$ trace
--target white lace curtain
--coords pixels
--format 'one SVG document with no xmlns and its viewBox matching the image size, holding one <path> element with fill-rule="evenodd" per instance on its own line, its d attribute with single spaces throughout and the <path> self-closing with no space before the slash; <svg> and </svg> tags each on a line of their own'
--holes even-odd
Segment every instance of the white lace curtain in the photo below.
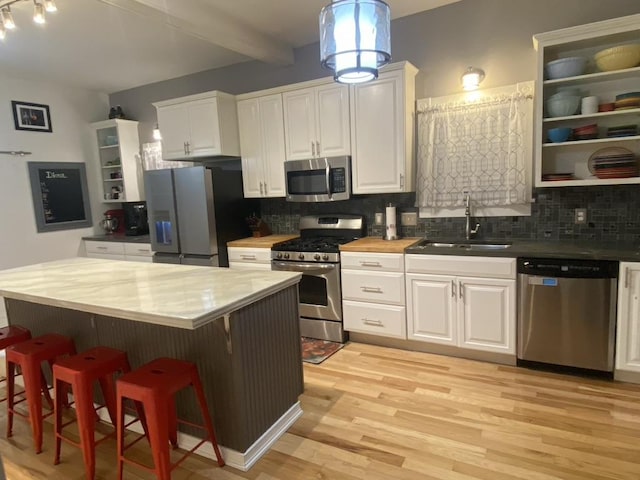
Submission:
<svg viewBox="0 0 640 480">
<path fill-rule="evenodd" d="M 531 197 L 531 186 L 528 180 L 528 162 L 533 161 L 528 154 L 531 147 L 525 143 L 530 136 L 526 130 L 532 122 L 528 121 L 532 113 L 532 94 L 519 91 L 509 95 L 493 95 L 475 102 L 452 102 L 432 105 L 418 109 L 418 149 L 416 206 L 424 208 L 435 208 L 459 207 L 463 205 L 465 191 L 469 192 L 477 206 L 505 206 L 530 203 Z"/>
</svg>

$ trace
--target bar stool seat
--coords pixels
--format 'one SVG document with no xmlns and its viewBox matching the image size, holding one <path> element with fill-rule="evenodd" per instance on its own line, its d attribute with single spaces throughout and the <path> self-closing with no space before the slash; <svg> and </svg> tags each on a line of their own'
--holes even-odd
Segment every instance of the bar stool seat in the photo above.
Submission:
<svg viewBox="0 0 640 480">
<path fill-rule="evenodd" d="M 82 449 L 87 479 L 93 480 L 95 476 L 95 446 L 104 440 L 113 436 L 115 432 L 95 441 L 95 424 L 97 417 L 97 410 L 94 406 L 93 386 L 96 381 L 100 384 L 105 403 L 97 408 L 106 407 L 114 427 L 116 423 L 116 399 L 114 374 L 120 372 L 125 373 L 129 372 L 130 368 L 126 352 L 108 347 L 99 346 L 80 353 L 76 355 L 57 360 L 53 366 L 53 373 L 55 393 L 55 430 L 56 444 L 54 464 L 59 464 L 61 445 L 62 440 Z M 76 413 L 76 419 L 63 424 L 62 419 L 63 402 L 62 397 L 65 387 L 64 383 L 70 386 L 73 394 Z M 80 440 L 79 444 L 63 436 L 62 429 L 77 420 Z"/>
<path fill-rule="evenodd" d="M 208 441 L 212 444 L 219 466 L 224 466 L 224 461 L 220 452 L 196 365 L 190 362 L 168 358 L 159 358 L 119 378 L 116 383 L 117 399 L 118 480 L 122 480 L 123 466 L 125 462 L 155 473 L 159 480 L 170 480 L 172 470 L 204 443 Z M 123 453 L 143 436 L 124 447 L 124 418 L 123 401 L 127 398 L 140 403 L 144 413 L 142 420 L 146 420 L 147 435 L 151 448 L 155 467 L 153 469 L 125 457 Z M 175 463 L 170 463 L 169 444 L 177 448 L 177 423 L 186 424 L 203 429 L 207 436 Z M 175 394 L 189 386 L 193 387 L 205 425 L 198 425 L 177 419 L 175 404 Z"/>
<path fill-rule="evenodd" d="M 31 332 L 26 328 L 16 325 L 12 325 L 0 328 L 0 350 L 4 350 L 8 347 L 26 340 L 31 339 Z M 0 382 L 6 382 L 6 377 L 0 377 Z M 5 401 L 7 397 L 0 398 L 0 402 Z"/>
<path fill-rule="evenodd" d="M 7 437 L 12 437 L 12 431 L 14 414 L 29 419 L 31 425 L 36 453 L 40 453 L 42 449 L 42 429 L 43 419 L 53 414 L 53 411 L 43 416 L 42 407 L 42 398 L 39 391 L 46 392 L 47 401 L 51 402 L 48 391 L 48 387 L 41 371 L 41 364 L 46 361 L 52 367 L 55 360 L 64 355 L 72 355 L 76 353 L 74 343 L 71 338 L 56 334 L 47 334 L 9 346 L 6 350 L 7 372 L 7 410 L 8 414 L 7 429 Z M 16 365 L 20 367 L 24 381 L 26 399 L 28 406 L 28 416 L 15 410 L 15 394 L 14 390 Z"/>
</svg>

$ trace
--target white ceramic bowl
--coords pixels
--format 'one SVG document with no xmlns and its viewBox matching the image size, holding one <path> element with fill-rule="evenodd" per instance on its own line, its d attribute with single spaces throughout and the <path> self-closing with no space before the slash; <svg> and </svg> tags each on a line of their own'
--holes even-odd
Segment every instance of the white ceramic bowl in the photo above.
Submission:
<svg viewBox="0 0 640 480">
<path fill-rule="evenodd" d="M 546 103 L 547 111 L 549 117 L 557 117 L 568 116 L 576 114 L 580 105 L 581 98 L 578 96 L 571 96 L 567 95 L 561 97 L 548 99 Z"/>
<path fill-rule="evenodd" d="M 584 57 L 568 57 L 548 62 L 545 66 L 546 75 L 548 79 L 557 79 L 581 75 L 584 73 L 586 67 L 587 59 Z"/>
<path fill-rule="evenodd" d="M 594 57 L 596 64 L 601 71 L 611 71 L 629 68 L 632 68 L 640 64 L 640 44 L 629 44 L 609 48 L 596 53 Z"/>
</svg>

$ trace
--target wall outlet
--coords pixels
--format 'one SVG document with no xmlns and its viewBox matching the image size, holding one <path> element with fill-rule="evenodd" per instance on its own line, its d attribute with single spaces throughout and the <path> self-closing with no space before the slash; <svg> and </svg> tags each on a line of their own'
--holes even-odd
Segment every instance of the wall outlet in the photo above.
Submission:
<svg viewBox="0 0 640 480">
<path fill-rule="evenodd" d="M 574 221 L 575 224 L 585 224 L 587 220 L 587 209 L 585 208 L 576 208 L 574 211 L 575 218 Z"/>
<path fill-rule="evenodd" d="M 405 213 L 401 213 L 401 225 L 408 226 L 416 226 L 417 224 L 417 212 L 403 212 Z"/>
<path fill-rule="evenodd" d="M 376 213 L 375 214 L 375 225 L 377 225 L 379 226 L 384 224 L 384 217 L 383 213 L 379 212 L 378 212 Z"/>
</svg>

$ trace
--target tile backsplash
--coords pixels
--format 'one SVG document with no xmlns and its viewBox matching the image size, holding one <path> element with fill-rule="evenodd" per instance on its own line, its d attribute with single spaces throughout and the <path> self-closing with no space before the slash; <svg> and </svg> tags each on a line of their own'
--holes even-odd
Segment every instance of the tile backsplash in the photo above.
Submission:
<svg viewBox="0 0 640 480">
<path fill-rule="evenodd" d="M 532 240 L 536 239 L 640 242 L 640 187 L 636 185 L 616 185 L 596 187 L 570 187 L 534 189 L 533 196 L 532 213 L 530 217 L 474 217 L 481 225 L 481 238 L 499 240 L 503 239 Z M 346 201 L 319 203 L 305 203 L 287 202 L 283 199 L 261 199 L 261 215 L 275 234 L 298 233 L 299 218 L 303 215 L 341 213 L 364 214 L 366 218 L 368 234 L 374 236 L 383 236 L 384 226 L 374 226 L 375 212 L 383 212 L 389 202 L 397 207 L 398 213 L 416 210 L 414 193 L 403 194 L 357 195 Z M 435 219 L 418 219 L 418 226 L 399 226 L 399 234 L 404 237 L 411 236 L 437 238 L 464 238 L 465 217 Z M 574 212 L 576 208 L 587 208 L 587 223 L 580 225 L 574 224 Z"/>
</svg>

